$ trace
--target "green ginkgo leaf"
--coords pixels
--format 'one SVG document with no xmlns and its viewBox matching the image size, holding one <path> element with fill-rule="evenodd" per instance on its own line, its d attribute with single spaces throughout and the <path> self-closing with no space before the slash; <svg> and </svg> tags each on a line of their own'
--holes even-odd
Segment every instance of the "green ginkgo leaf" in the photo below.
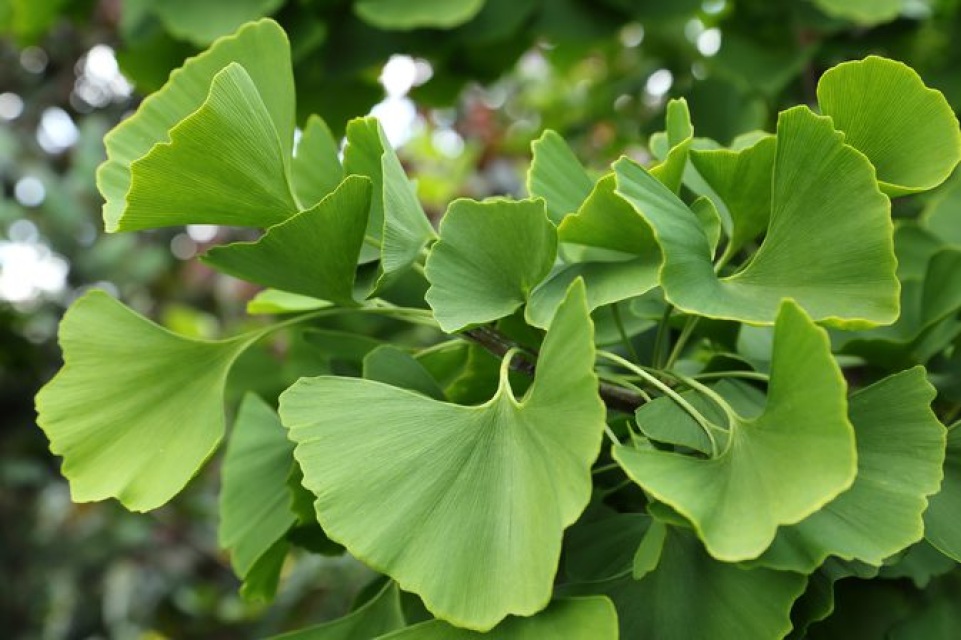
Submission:
<svg viewBox="0 0 961 640">
<path fill-rule="evenodd" d="M 254 176 L 258 184 L 268 180 L 277 173 L 273 150 L 279 146 L 281 159 L 291 156 L 294 127 L 294 92 L 288 41 L 282 29 L 270 19 L 243 26 L 235 35 L 219 39 L 205 52 L 187 61 L 181 69 L 174 71 L 165 87 L 144 100 L 134 115 L 123 121 L 106 136 L 107 159 L 97 170 L 97 184 L 106 201 L 102 212 L 107 232 L 146 228 L 159 222 L 161 226 L 168 224 L 165 218 L 155 219 L 157 203 L 151 203 L 146 221 L 127 201 L 132 185 L 131 166 L 152 151 L 157 144 L 169 144 L 171 130 L 210 101 L 211 84 L 215 76 L 232 63 L 241 64 L 250 81 L 237 80 L 240 74 L 235 71 L 224 78 L 215 104 L 207 104 L 204 119 L 209 123 L 218 115 L 217 106 L 234 113 L 219 113 L 225 120 L 217 124 L 218 130 L 199 132 L 216 139 L 216 145 L 207 148 L 201 164 L 180 167 L 181 177 L 208 172 L 211 161 L 218 161 L 221 152 L 236 161 L 243 162 L 224 140 L 232 140 L 243 148 L 251 146 L 243 136 L 253 136 L 264 148 L 255 147 L 255 155 L 245 168 L 253 170 L 266 163 L 269 167 L 268 176 Z M 234 181 L 226 187 L 227 193 L 191 193 L 190 210 L 204 208 L 202 198 L 227 199 L 233 190 L 239 189 L 238 198 L 245 201 L 251 198 L 246 184 Z M 266 213 L 254 212 L 250 221 L 231 215 L 232 224 L 267 225 L 282 218 L 272 209 Z M 221 104 L 227 95 L 240 94 L 241 101 Z M 262 119 L 265 111 L 274 131 L 270 136 Z M 228 123 L 256 129 L 218 129 Z M 249 84 L 253 85 L 256 96 L 249 95 Z M 172 187 L 176 193 L 184 188 L 178 184 Z M 278 206 L 273 198 L 269 198 L 270 207 Z M 184 213 L 176 209 L 159 213 Z M 158 198 L 177 195 L 157 193 Z M 220 153 L 211 155 L 210 148 L 218 149 Z M 280 185 L 271 185 L 275 193 Z M 142 187 L 152 191 L 151 184 Z"/>
<path fill-rule="evenodd" d="M 939 91 L 926 87 L 920 76 L 904 63 L 875 56 L 870 56 L 862 60 L 842 63 L 830 69 L 821 76 L 817 89 L 818 102 L 823 113 L 831 117 L 836 128 L 844 133 L 846 143 L 863 152 L 875 166 L 882 189 L 892 197 L 928 190 L 942 183 L 961 160 L 961 128 L 951 106 Z"/>
<path fill-rule="evenodd" d="M 270 640 L 368 640 L 381 637 L 385 634 L 404 628 L 405 621 L 401 605 L 400 594 L 396 584 L 388 580 L 386 585 L 371 599 L 344 617 L 319 625 L 275 636 Z"/>
<path fill-rule="evenodd" d="M 407 0 L 400 2 L 393 0 L 354 0 L 354 10 L 361 19 L 373 26 L 385 30 L 409 30 L 423 28 L 436 28 L 449 29 L 465 23 L 478 14 L 484 6 L 486 0 Z"/>
<path fill-rule="evenodd" d="M 898 16 L 904 4 L 902 0 L 814 0 L 815 4 L 828 15 L 849 20 L 867 26 L 891 21 Z"/>
<path fill-rule="evenodd" d="M 262 314 L 267 315 L 297 313 L 317 310 L 333 306 L 331 302 L 311 297 L 274 289 L 266 289 L 259 292 L 247 302 L 246 312 L 253 315 Z"/>
<path fill-rule="evenodd" d="M 180 491 L 217 447 L 224 433 L 223 394 L 226 377 L 235 359 L 263 333 L 250 334 L 223 341 L 199 341 L 175 335 L 136 314 L 103 292 L 95 289 L 75 301 L 62 320 L 59 337 L 65 365 L 37 396 L 38 425 L 46 432 L 52 452 L 63 457 L 62 473 L 70 481 L 71 497 L 78 503 L 116 497 L 130 510 L 145 511 L 159 507 Z"/>
<path fill-rule="evenodd" d="M 336 188 L 344 178 L 344 171 L 339 158 L 339 146 L 324 120 L 315 114 L 308 118 L 291 163 L 291 175 L 296 195 L 302 207 L 311 208 Z"/>
<path fill-rule="evenodd" d="M 576 598 L 567 598 L 554 601 L 546 609 L 531 617 L 511 617 L 487 633 L 457 628 L 438 620 L 428 621 L 378 638 L 377 640 L 592 640 L 616 640 L 618 636 L 618 625 L 617 612 L 609 599 L 601 595 Z"/>
<path fill-rule="evenodd" d="M 541 136 L 531 144 L 532 160 L 527 176 L 527 191 L 533 197 L 540 197 L 545 200 L 548 215 L 554 224 L 560 224 L 564 217 L 578 210 L 593 188 L 593 182 L 580 162 L 560 135 L 551 130 L 545 130 Z"/>
<path fill-rule="evenodd" d="M 395 579 L 403 589 L 419 594 L 431 613 L 458 626 L 486 632 L 509 614 L 530 616 L 544 608 L 550 600 L 564 529 L 575 521 L 589 501 L 591 486 L 590 468 L 599 451 L 606 410 L 597 393 L 592 329 L 582 283 L 575 283 L 552 323 L 542 346 L 534 382 L 522 400 L 516 400 L 507 381 L 507 360 L 501 368 L 500 385 L 494 397 L 480 406 L 453 405 L 370 380 L 329 377 L 301 379 L 280 397 L 280 416 L 296 446 L 295 455 L 304 473 L 304 486 L 317 494 L 316 511 L 324 531 L 362 561 Z"/>
<path fill-rule="evenodd" d="M 273 13 L 284 4 L 284 0 L 231 0 L 227 2 L 196 2 L 192 0 L 165 0 L 164 2 L 150 3 L 150 10 L 159 17 L 170 34 L 179 39 L 187 40 L 199 46 L 207 46 L 217 38 L 233 32 L 245 23 Z"/>
<path fill-rule="evenodd" d="M 792 297 L 816 320 L 857 327 L 889 324 L 897 318 L 899 285 L 895 272 L 890 203 L 878 189 L 873 167 L 861 153 L 844 144 L 828 118 L 816 116 L 806 107 L 796 107 L 780 114 L 772 191 L 772 210 L 765 240 L 746 268 L 733 276 L 717 279 L 711 260 L 710 243 L 697 217 L 671 192 L 634 161 L 624 157 L 614 164 L 618 194 L 643 216 L 653 230 L 663 254 L 659 280 L 669 301 L 687 313 L 757 324 L 772 324 L 782 298 Z"/>
<path fill-rule="evenodd" d="M 288 181 L 289 163 L 268 112 L 251 78 L 240 64 L 231 63 L 214 77 L 208 98 L 200 108 L 170 130 L 170 142 L 156 144 L 148 154 L 134 161 L 130 166 L 131 182 L 126 197 L 127 208 L 118 230 L 129 230 L 198 223 L 269 227 L 299 210 Z M 217 154 L 209 153 L 214 148 L 220 149 Z"/>
<path fill-rule="evenodd" d="M 686 100 L 680 98 L 669 101 L 666 108 L 666 129 L 665 133 L 668 149 L 667 154 L 663 161 L 651 169 L 650 173 L 659 180 L 668 188 L 675 193 L 679 192 L 693 141 L 693 129 Z"/>
<path fill-rule="evenodd" d="M 353 120 L 347 124 L 346 136 L 347 144 L 344 150 L 344 169 L 347 174 L 361 175 L 370 178 L 374 186 L 367 231 L 370 241 L 380 246 L 381 271 L 385 276 L 403 269 L 414 262 L 423 246 L 436 235 L 398 158 L 376 118 L 366 117 Z"/>
<path fill-rule="evenodd" d="M 949 179 L 935 192 L 931 194 L 920 217 L 921 225 L 944 242 L 954 245 L 961 245 L 961 171 L 955 171 Z"/>
<path fill-rule="evenodd" d="M 961 423 L 956 423 L 948 430 L 943 482 L 939 492 L 931 498 L 929 506 L 924 515 L 925 531 L 925 539 L 940 551 L 961 563 L 961 510 L 957 509 L 961 501 L 961 427 Z"/>
<path fill-rule="evenodd" d="M 775 326 L 774 350 L 767 404 L 759 417 L 748 419 L 739 416 L 731 427 L 728 444 L 717 457 L 705 459 L 651 448 L 637 449 L 622 445 L 614 448 L 614 458 L 643 489 L 690 520 L 710 553 L 718 559 L 731 562 L 756 558 L 773 542 L 778 526 L 796 523 L 818 510 L 851 485 L 856 474 L 856 455 L 853 429 L 847 417 L 846 383 L 831 353 L 826 333 L 815 325 L 793 301 L 784 301 Z"/>
<path fill-rule="evenodd" d="M 804 590 L 807 579 L 803 575 L 761 568 L 749 570 L 732 564 L 717 561 L 706 553 L 693 534 L 677 527 L 666 526 L 666 531 L 647 530 L 663 536 L 656 559 L 656 565 L 639 580 L 629 576 L 605 582 L 572 586 L 561 590 L 577 593 L 605 593 L 615 604 L 620 624 L 620 638 L 640 640 L 709 640 L 745 638 L 782 638 L 791 629 L 790 612 L 793 603 Z"/>
<path fill-rule="evenodd" d="M 690 156 L 693 166 L 725 205 L 732 221 L 731 235 L 726 253 L 734 254 L 747 243 L 755 239 L 767 230 L 771 209 L 772 174 L 776 145 L 776 137 L 768 135 L 756 141 L 753 145 L 737 150 L 722 149 L 712 150 L 691 150 Z"/>
<path fill-rule="evenodd" d="M 617 182 L 615 174 L 608 174 L 600 179 L 574 215 L 567 216 L 558 227 L 558 237 L 562 242 L 582 245 L 625 254 L 621 259 L 637 256 L 646 257 L 656 264 L 660 263 L 660 250 L 648 223 L 630 204 L 616 194 Z"/>
<path fill-rule="evenodd" d="M 928 504 L 927 497 L 937 491 L 941 481 L 945 442 L 944 428 L 929 407 L 937 392 L 926 380 L 924 368 L 917 367 L 889 377 L 853 394 L 849 403 L 849 415 L 856 432 L 858 468 L 857 476 L 852 487 L 800 523 L 780 528 L 772 545 L 756 562 L 771 568 L 810 573 L 830 555 L 846 560 L 857 560 L 878 566 L 887 558 L 921 539 L 924 533 L 922 515 Z M 896 484 L 890 482 L 891 477 L 899 479 Z"/>
<path fill-rule="evenodd" d="M 271 228 L 258 241 L 237 243 L 213 248 L 202 258 L 204 262 L 230 275 L 259 284 L 348 306 L 354 305 L 354 286 L 357 260 L 364 238 L 372 192 L 370 179 L 359 176 L 348 176 L 337 189 L 314 206 Z"/>
<path fill-rule="evenodd" d="M 244 582 L 241 592 L 247 597 L 269 599 L 275 591 L 281 565 L 286 555 L 287 544 L 282 540 L 296 519 L 290 508 L 290 494 L 287 483 L 293 457 L 293 448 L 274 410 L 256 395 L 248 394 L 242 402 L 227 445 L 222 467 L 218 536 L 219 545 L 230 551 L 232 569 Z M 272 564 L 272 571 L 266 571 L 274 580 L 266 584 L 252 584 L 248 582 L 256 563 Z M 269 553 L 279 541 L 280 550 Z"/>
<path fill-rule="evenodd" d="M 657 282 L 657 261 L 645 258 L 618 262 L 587 262 L 560 266 L 545 280 L 533 290 L 525 310 L 525 319 L 531 325 L 543 328 L 547 327 L 571 283 L 578 278 L 583 279 L 587 292 L 587 302 L 590 310 L 641 295 L 654 288 Z"/>
<path fill-rule="evenodd" d="M 557 245 L 556 229 L 547 217 L 543 200 L 509 200 L 497 198 L 480 202 L 464 199 L 454 200 L 440 224 L 440 240 L 433 246 L 425 266 L 426 276 L 431 285 L 425 296 L 442 330 L 451 333 L 472 325 L 494 320 L 510 315 L 527 300 L 534 287 L 547 276 L 555 260 Z"/>
</svg>

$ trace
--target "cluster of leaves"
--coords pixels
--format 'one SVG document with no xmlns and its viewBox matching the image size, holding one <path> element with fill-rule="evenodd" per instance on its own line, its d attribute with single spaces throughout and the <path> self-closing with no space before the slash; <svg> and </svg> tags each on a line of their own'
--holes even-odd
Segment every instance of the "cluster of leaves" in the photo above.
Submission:
<svg viewBox="0 0 961 640">
<path fill-rule="evenodd" d="M 624 156 L 598 177 L 587 173 L 559 135 L 548 131 L 534 145 L 526 199 L 455 200 L 435 232 L 393 150 L 372 117 L 350 121 L 342 154 L 323 120 L 312 116 L 294 148 L 295 98 L 289 43 L 277 23 L 267 20 L 246 25 L 188 62 L 105 139 L 109 157 L 97 172 L 108 232 L 202 223 L 266 229 L 258 240 L 215 247 L 201 259 L 217 270 L 265 287 L 247 309 L 286 319 L 222 341 L 198 341 L 160 328 L 102 292 L 91 291 L 72 304 L 60 327 L 65 366 L 37 397 L 38 418 L 78 502 L 115 498 L 135 512 L 157 508 L 175 497 L 214 453 L 225 434 L 224 391 L 235 363 L 263 339 L 284 351 L 280 391 L 260 382 L 239 406 L 223 461 L 220 536 L 248 597 L 272 598 L 292 546 L 326 554 L 348 552 L 381 574 L 348 617 L 283 637 L 471 638 L 758 637 L 802 636 L 833 610 L 833 584 L 844 577 L 906 576 L 922 582 L 961 561 L 957 429 L 946 429 L 958 410 L 961 264 L 953 190 L 933 200 L 921 219 L 891 222 L 891 199 L 929 191 L 944 182 L 961 159 L 961 130 L 946 100 L 900 62 L 874 57 L 833 67 L 817 84 L 819 115 L 803 105 L 780 113 L 775 133 L 751 132 L 726 147 L 695 135 L 685 101 L 669 104 L 665 131 L 651 141 L 661 161 L 649 169 Z M 358 333 L 371 317 L 415 327 L 385 343 Z M 354 333 L 332 331 L 328 323 L 347 317 L 356 324 Z"/>
</svg>

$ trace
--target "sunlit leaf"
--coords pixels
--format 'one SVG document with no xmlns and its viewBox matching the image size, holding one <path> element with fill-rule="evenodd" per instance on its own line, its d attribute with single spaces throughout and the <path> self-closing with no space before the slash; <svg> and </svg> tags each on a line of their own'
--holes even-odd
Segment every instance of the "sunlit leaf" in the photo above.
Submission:
<svg viewBox="0 0 961 640">
<path fill-rule="evenodd" d="M 269 599 L 276 588 L 280 567 L 286 554 L 286 542 L 275 553 L 269 553 L 295 522 L 295 515 L 291 510 L 287 479 L 293 458 L 293 448 L 274 410 L 257 396 L 249 393 L 243 400 L 227 445 L 222 468 L 218 537 L 220 547 L 230 550 L 233 570 L 245 583 L 242 591 L 247 597 Z M 268 572 L 274 580 L 265 584 L 248 583 L 256 563 L 266 561 L 273 570 Z"/>
<path fill-rule="evenodd" d="M 526 301 L 532 290 L 548 274 L 555 259 L 557 244 L 556 230 L 547 217 L 542 199 L 513 201 L 499 198 L 482 202 L 460 199 L 451 204 L 440 225 L 440 240 L 433 246 L 426 263 L 426 276 L 431 285 L 425 297 L 440 325 L 448 334 L 471 325 L 490 321 L 509 315 Z"/>
<path fill-rule="evenodd" d="M 118 228 L 128 230 L 194 223 L 222 224 L 244 226 L 267 226 L 281 221 L 299 209 L 290 190 L 288 161 L 266 107 L 248 73 L 238 63 L 232 63 L 214 77 L 208 98 L 202 107 L 170 130 L 170 143 L 160 143 L 130 165 L 131 182 L 126 197 L 127 208 Z M 216 155 L 209 152 L 212 148 L 220 149 Z"/>
<path fill-rule="evenodd" d="M 308 119 L 296 148 L 296 152 L 291 163 L 291 173 L 295 192 L 301 205 L 306 208 L 312 207 L 336 188 L 343 181 L 344 171 L 339 158 L 339 146 L 323 119 L 312 114 Z"/>
<path fill-rule="evenodd" d="M 341 305 L 354 305 L 354 284 L 358 254 L 363 243 L 371 197 L 371 182 L 365 177 L 349 176 L 337 189 L 314 206 L 271 228 L 258 241 L 237 243 L 212 248 L 203 258 L 204 262 L 235 277 L 273 288 L 334 302 Z"/>
<path fill-rule="evenodd" d="M 220 115 L 233 124 L 255 128 L 204 132 L 219 137 L 196 168 L 200 175 L 207 171 L 209 162 L 219 160 L 219 154 L 210 155 L 212 147 L 241 161 L 224 142 L 224 136 L 235 136 L 234 141 L 243 148 L 250 146 L 242 137 L 251 135 L 268 136 L 262 119 L 265 110 L 275 132 L 266 148 L 258 148 L 250 166 L 272 159 L 275 148 L 279 146 L 281 159 L 291 156 L 294 126 L 294 92 L 287 37 L 274 21 L 262 20 L 243 26 L 235 35 L 218 40 L 205 52 L 187 61 L 182 68 L 172 73 L 169 81 L 162 89 L 145 99 L 134 115 L 124 120 L 105 137 L 108 159 L 97 170 L 97 184 L 106 200 L 103 213 L 106 231 L 139 229 L 159 222 L 156 218 L 141 219 L 140 213 L 128 205 L 127 198 L 132 186 L 131 164 L 149 154 L 156 144 L 169 144 L 169 131 L 208 102 L 213 78 L 232 62 L 240 63 L 249 80 L 228 83 L 240 76 L 235 70 L 222 80 L 223 86 L 214 103 L 208 103 L 203 120 L 215 119 L 219 106 L 228 111 Z M 233 224 L 265 226 L 282 218 L 281 211 L 268 210 L 250 212 L 251 218 L 228 215 Z M 246 101 L 251 83 L 257 96 L 251 105 L 245 102 L 224 104 L 225 92 L 241 91 Z M 238 198 L 245 199 L 243 193 L 250 187 L 234 178 L 223 193 L 204 194 L 213 198 L 227 199 L 235 189 L 240 191 Z M 177 183 L 172 194 L 157 193 L 157 197 L 182 197 L 183 186 Z M 254 176 L 259 183 L 276 174 L 277 168 L 271 161 L 267 176 Z M 158 212 L 184 214 L 179 209 Z M 271 198 L 270 206 L 275 208 L 279 204 Z M 194 177 L 185 173 L 182 178 L 189 179 Z"/>
<path fill-rule="evenodd" d="M 845 560 L 857 560 L 876 565 L 922 538 L 924 531 L 922 515 L 928 504 L 927 497 L 936 492 L 941 480 L 941 469 L 944 456 L 944 429 L 929 407 L 936 390 L 926 381 L 924 368 L 918 367 L 884 379 L 853 394 L 850 399 L 849 415 L 856 432 L 858 469 L 854 485 L 801 523 L 780 528 L 772 546 L 758 559 L 757 563 L 773 568 L 810 573 L 832 555 Z"/>
<path fill-rule="evenodd" d="M 845 133 L 845 142 L 863 152 L 875 166 L 883 190 L 892 197 L 928 190 L 942 183 L 951 173 L 961 159 L 961 130 L 952 108 L 940 92 L 926 87 L 916 72 L 903 63 L 875 56 L 870 56 L 862 60 L 841 63 L 821 75 L 817 90 L 819 104 L 824 114 L 831 117 L 836 128 Z"/>
<path fill-rule="evenodd" d="M 404 627 L 405 622 L 398 589 L 395 583 L 389 581 L 371 600 L 344 617 L 322 624 L 272 637 L 272 640 L 368 640 L 382 637 L 386 634 Z"/>
<path fill-rule="evenodd" d="M 530 617 L 510 617 L 486 634 L 457 628 L 438 620 L 425 622 L 378 638 L 378 640 L 602 640 L 614 640 L 618 639 L 617 614 L 609 599 L 599 596 L 560 599 L 553 602 L 544 610 Z"/>
<path fill-rule="evenodd" d="M 559 224 L 565 216 L 578 210 L 591 191 L 593 183 L 583 167 L 561 136 L 553 131 L 547 130 L 531 144 L 532 160 L 527 176 L 527 189 L 531 197 L 544 197 L 548 215 L 554 224 Z"/>
<path fill-rule="evenodd" d="M 925 529 L 925 538 L 940 551 L 961 563 L 961 510 L 957 509 L 961 501 L 961 427 L 961 423 L 956 423 L 948 430 L 946 455 L 944 467 L 944 476 L 939 493 L 931 498 L 929 506 L 924 515 Z"/>
<path fill-rule="evenodd" d="M 250 314 L 278 314 L 297 313 L 307 311 L 311 311 L 333 306 L 329 301 L 273 289 L 266 289 L 257 293 L 247 304 L 246 311 Z"/>
<path fill-rule="evenodd" d="M 657 499 L 669 505 L 691 521 L 712 556 L 725 561 L 747 560 L 759 556 L 773 540 L 778 526 L 795 523 L 814 513 L 852 484 L 857 469 L 853 428 L 847 418 L 846 384 L 830 352 L 827 336 L 793 303 L 787 300 L 782 306 L 775 328 L 774 354 L 767 403 L 761 416 L 751 419 L 740 417 L 732 426 L 728 446 L 716 457 L 707 459 L 652 449 L 635 449 L 622 445 L 614 448 L 614 456 L 631 478 Z"/>
<path fill-rule="evenodd" d="M 898 314 L 898 292 L 888 199 L 878 190 L 873 168 L 864 156 L 843 143 L 828 118 L 816 116 L 804 106 L 784 111 L 779 118 L 770 222 L 765 241 L 746 268 L 733 276 L 719 279 L 714 275 L 709 242 L 696 216 L 671 192 L 630 159 L 623 158 L 614 164 L 618 193 L 651 225 L 664 257 L 659 276 L 667 299 L 685 312 L 758 324 L 772 324 L 782 298 L 793 297 L 814 319 L 855 326 L 892 323 Z"/>
<path fill-rule="evenodd" d="M 361 19 L 375 27 L 386 30 L 408 30 L 422 28 L 452 28 L 468 21 L 479 13 L 485 4 L 485 0 L 407 0 L 400 2 L 393 0 L 354 0 L 354 10 Z"/>
<path fill-rule="evenodd" d="M 576 283 L 556 315 L 543 343 L 533 384 L 521 400 L 515 400 L 502 366 L 500 387 L 494 397 L 480 406 L 453 405 L 369 380 L 326 377 L 302 379 L 281 396 L 281 418 L 297 445 L 295 455 L 304 473 L 304 485 L 317 495 L 316 509 L 319 520 L 331 538 L 344 544 L 353 555 L 398 581 L 402 588 L 420 595 L 430 612 L 456 625 L 479 630 L 491 629 L 507 615 L 532 615 L 548 604 L 559 557 L 563 529 L 573 523 L 587 504 L 591 487 L 590 467 L 599 451 L 606 410 L 597 394 L 592 333 L 583 286 Z"/>
<path fill-rule="evenodd" d="M 59 335 L 65 366 L 37 395 L 38 425 L 46 432 L 52 452 L 63 457 L 62 473 L 70 482 L 71 496 L 78 503 L 116 497 L 129 509 L 141 512 L 159 507 L 180 491 L 217 447 L 224 433 L 223 396 L 225 380 L 233 362 L 261 334 L 251 334 L 223 341 L 204 341 L 182 338 L 146 320 L 101 291 L 95 289 L 78 299 L 64 316 Z"/>
</svg>

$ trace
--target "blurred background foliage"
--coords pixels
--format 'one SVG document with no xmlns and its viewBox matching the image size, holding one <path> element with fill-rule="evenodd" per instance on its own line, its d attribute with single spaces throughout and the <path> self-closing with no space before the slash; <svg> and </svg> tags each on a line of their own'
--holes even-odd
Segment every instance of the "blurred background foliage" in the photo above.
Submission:
<svg viewBox="0 0 961 640">
<path fill-rule="evenodd" d="M 280 594 L 271 606 L 244 602 L 216 540 L 216 464 L 173 504 L 148 515 L 128 514 L 115 503 L 75 505 L 34 420 L 32 396 L 59 365 L 55 326 L 65 306 L 87 286 L 106 288 L 160 322 L 183 333 L 211 338 L 237 330 L 252 290 L 191 260 L 198 252 L 236 232 L 208 226 L 109 236 L 102 233 L 94 169 L 104 156 L 102 136 L 188 57 L 249 19 L 272 15 L 291 36 L 301 124 L 311 112 L 321 114 L 337 133 L 351 116 L 377 114 L 413 177 L 428 211 L 438 217 L 453 197 L 522 193 L 530 143 L 545 127 L 561 131 L 586 163 L 599 169 L 623 153 L 649 159 L 648 137 L 663 126 L 663 106 L 670 97 L 687 97 L 697 133 L 727 143 L 741 132 L 772 128 L 779 108 L 812 102 L 819 73 L 841 61 L 876 53 L 907 62 L 961 109 L 961 0 L 404 0 L 0 0 L 0 485 L 0 620 L 5 638 L 161 637 L 234 638 L 258 636 L 342 614 L 370 574 L 349 559 L 307 555 L 286 574 Z M 875 598 L 909 635 L 953 620 L 937 593 L 957 594 L 957 576 L 934 577 L 954 567 L 921 550 L 868 594 L 846 585 L 839 593 L 840 603 Z M 269 395 L 301 373 L 347 369 L 370 345 L 344 344 L 331 326 L 323 349 L 279 341 L 249 355 L 236 373 Z M 961 206 L 956 179 L 931 196 L 931 207 Z M 926 205 L 905 198 L 895 215 L 908 216 Z M 372 319 L 371 335 L 390 335 L 395 326 Z M 847 619 L 824 625 L 823 635 L 843 634 Z M 961 395 L 958 372 L 940 374 Z M 930 580 L 941 590 L 916 591 Z M 297 355 L 279 364 L 278 353 Z"/>
</svg>

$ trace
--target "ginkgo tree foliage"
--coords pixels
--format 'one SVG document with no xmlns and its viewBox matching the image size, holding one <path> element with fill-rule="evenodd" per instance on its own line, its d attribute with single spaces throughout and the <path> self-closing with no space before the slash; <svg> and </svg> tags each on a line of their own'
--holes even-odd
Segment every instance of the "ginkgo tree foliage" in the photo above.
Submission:
<svg viewBox="0 0 961 640">
<path fill-rule="evenodd" d="M 698 136 L 684 100 L 669 104 L 665 132 L 651 141 L 661 161 L 648 167 L 625 155 L 601 171 L 586 169 L 558 135 L 549 131 L 533 144 L 526 195 L 453 202 L 439 222 L 427 218 L 401 162 L 372 117 L 351 121 L 342 146 L 319 117 L 311 117 L 295 146 L 295 96 L 287 37 L 274 21 L 250 22 L 190 60 L 106 138 L 108 158 L 97 174 L 108 232 L 190 224 L 219 224 L 263 231 L 257 239 L 214 247 L 202 259 L 208 266 L 265 288 L 249 304 L 254 330 L 213 342 L 177 335 L 140 316 L 102 291 L 87 292 L 70 307 L 59 330 L 65 366 L 37 396 L 38 419 L 78 502 L 115 498 L 132 511 L 152 510 L 174 498 L 224 442 L 219 536 L 248 598 L 272 599 L 295 552 L 351 554 L 380 575 L 346 617 L 282 635 L 286 638 L 765 638 L 817 636 L 819 621 L 834 615 L 833 586 L 846 577 L 925 574 L 919 553 L 951 565 L 961 560 L 961 450 L 954 421 L 960 407 L 942 372 L 961 356 L 961 250 L 943 230 L 961 222 L 961 208 L 892 221 L 892 199 L 936 189 L 961 161 L 961 130 L 947 102 L 905 64 L 877 57 L 843 63 L 821 77 L 817 104 L 781 112 L 775 131 L 741 135 L 729 148 Z M 272 344 L 279 372 L 287 359 L 311 365 L 278 396 L 251 389 L 238 407 L 225 405 L 225 391 L 235 362 L 263 342 Z M 390 329 L 375 336 L 362 333 L 373 320 Z"/>
</svg>

